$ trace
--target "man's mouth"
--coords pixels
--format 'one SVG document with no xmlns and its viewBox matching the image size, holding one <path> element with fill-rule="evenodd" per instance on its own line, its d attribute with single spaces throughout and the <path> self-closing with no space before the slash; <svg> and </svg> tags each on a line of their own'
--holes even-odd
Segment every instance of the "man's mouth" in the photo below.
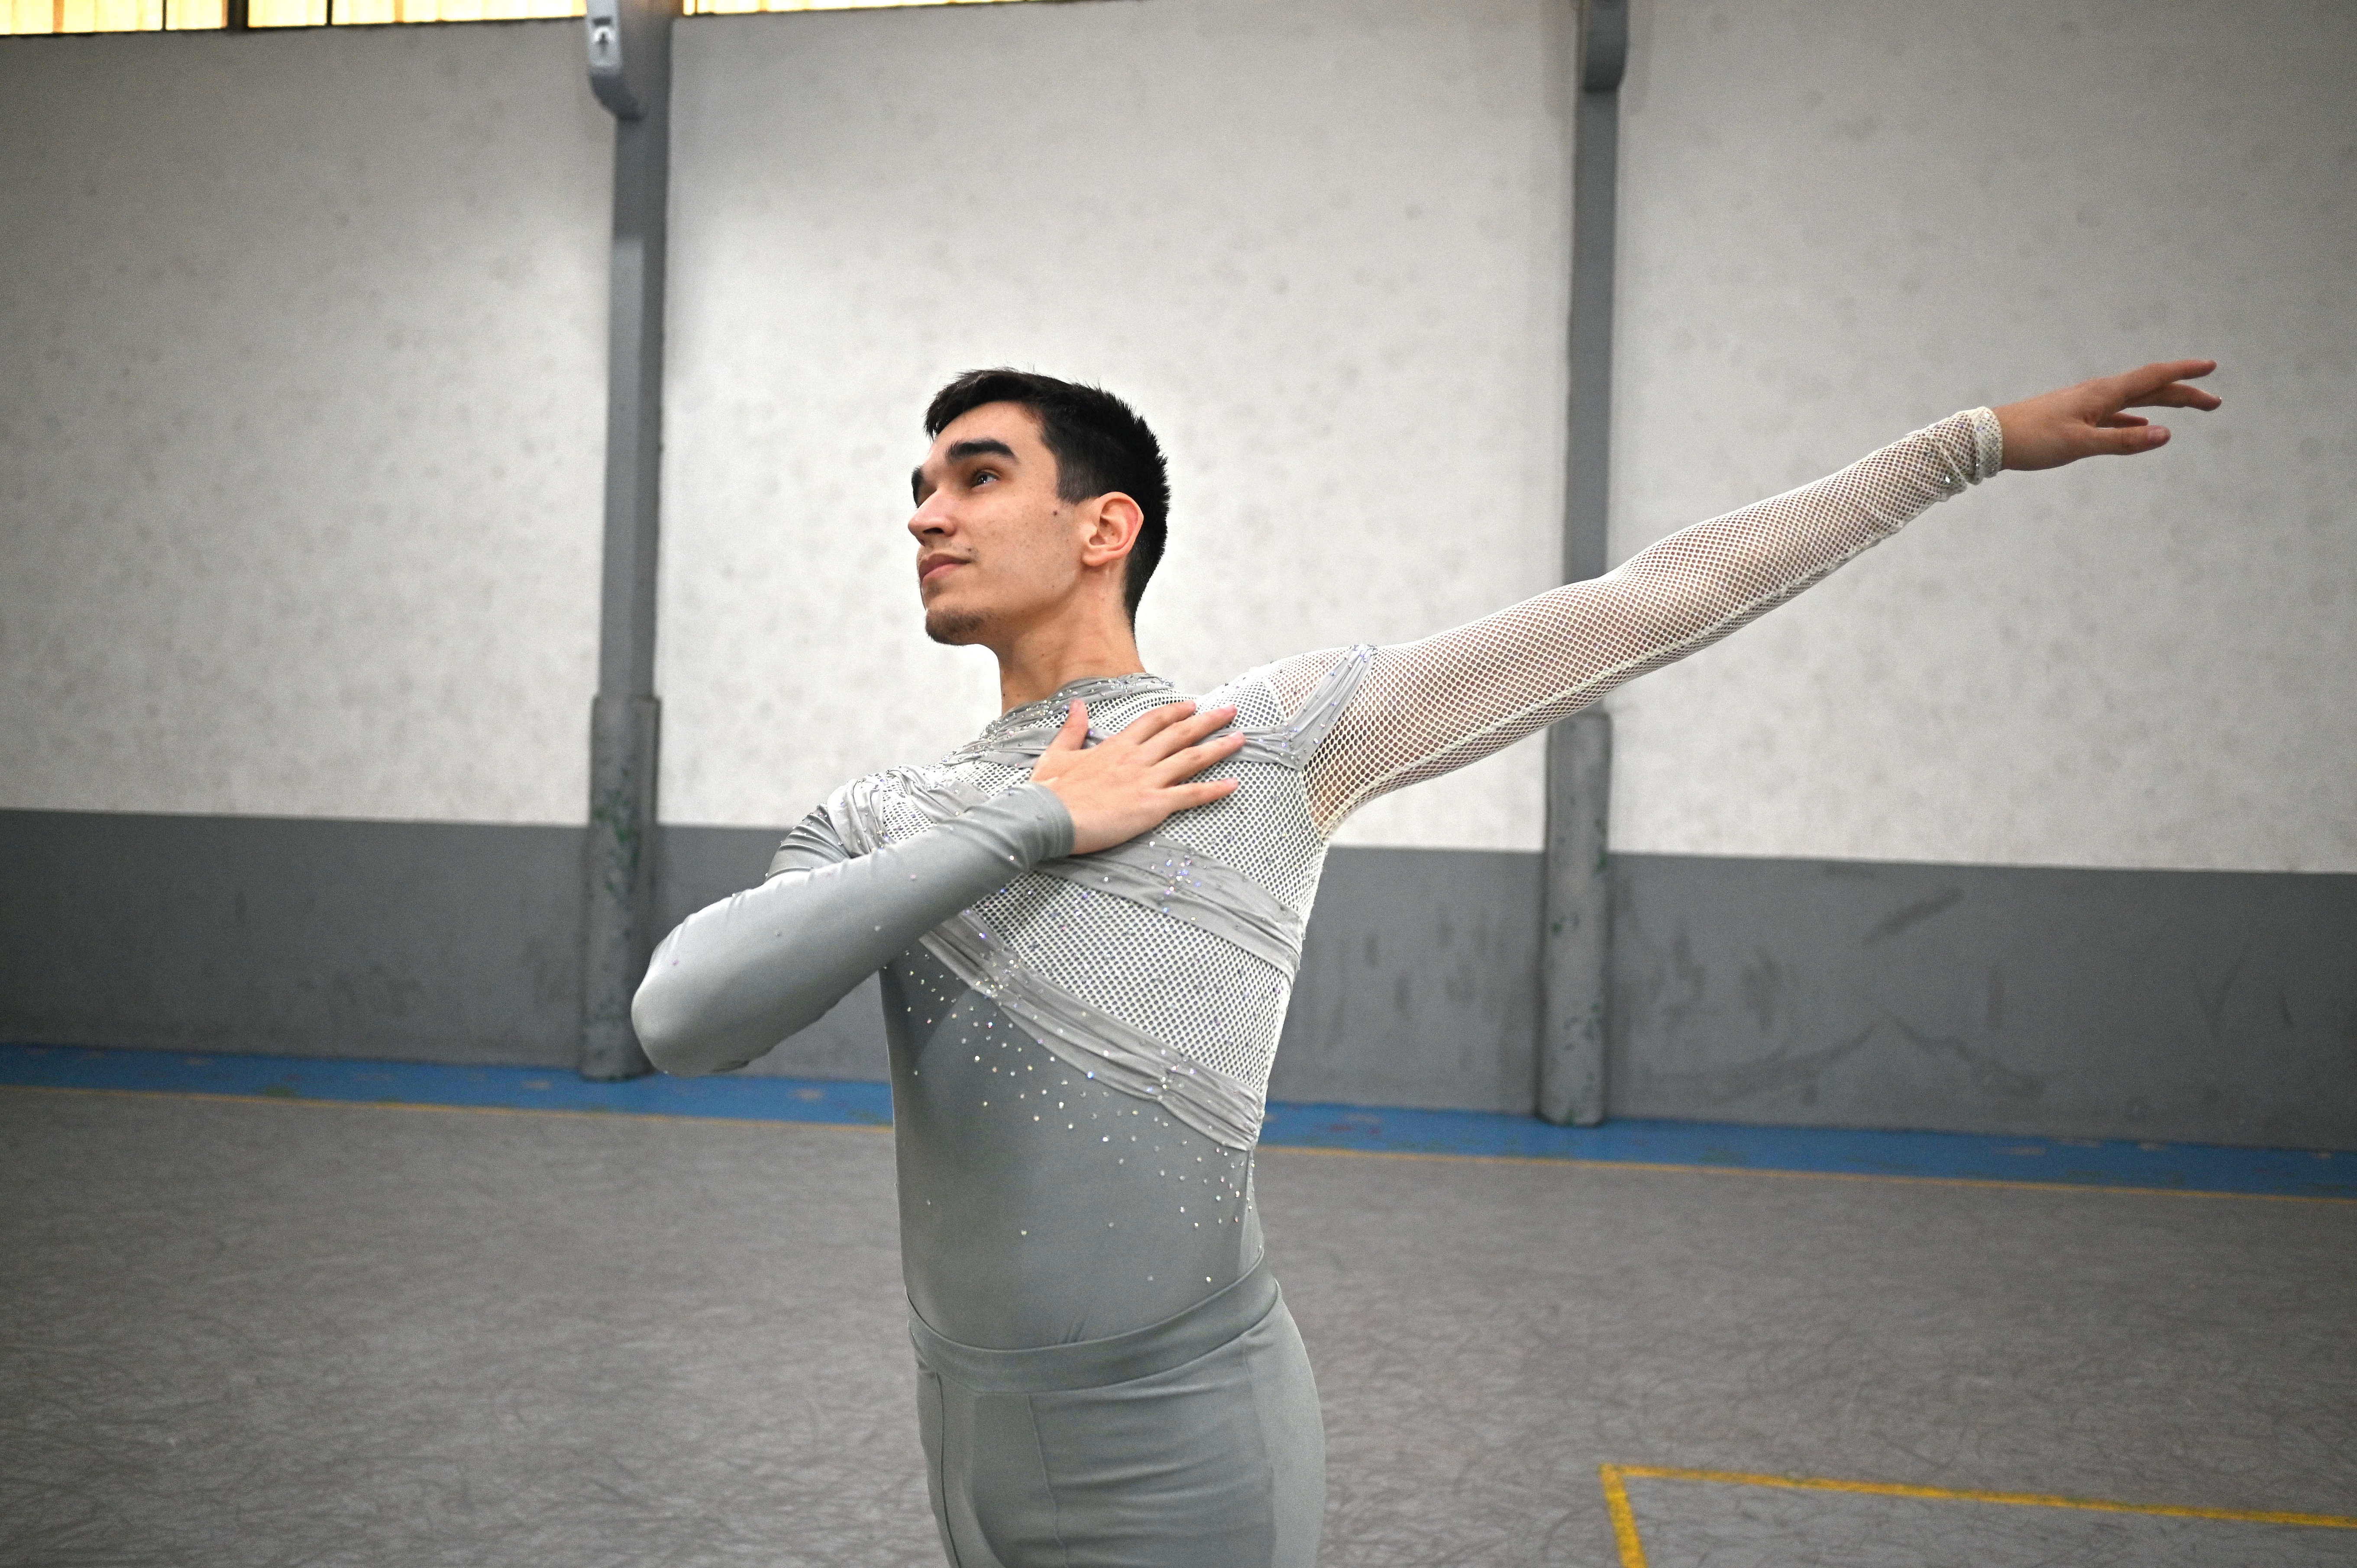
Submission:
<svg viewBox="0 0 2357 1568">
<path fill-rule="evenodd" d="M 920 566 L 920 583 L 922 587 L 941 578 L 950 570 L 965 563 L 952 558 L 942 558 Z"/>
</svg>

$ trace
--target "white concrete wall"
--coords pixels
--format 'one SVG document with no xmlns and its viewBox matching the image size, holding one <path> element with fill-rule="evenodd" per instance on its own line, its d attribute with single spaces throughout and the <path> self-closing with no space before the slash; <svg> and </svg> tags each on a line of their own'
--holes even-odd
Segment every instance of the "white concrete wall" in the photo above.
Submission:
<svg viewBox="0 0 2357 1568">
<path fill-rule="evenodd" d="M 1967 6 L 1896 5 L 1868 0 L 1641 3 L 1625 104 L 1614 543 L 1622 556 L 1674 526 L 1815 476 L 1929 419 L 2165 356 L 2216 357 L 2223 412 L 2169 419 L 2180 440 L 2157 456 L 1998 478 L 1723 645 L 1615 698 L 1620 748 L 1611 837 L 1620 850 L 2136 867 L 2357 871 L 2357 9 L 2335 0 L 2000 0 Z"/>
<path fill-rule="evenodd" d="M 1614 835 L 1623 850 L 2115 865 L 2357 870 L 2346 779 L 2357 757 L 2352 436 L 2357 14 L 2340 5 L 2018 0 L 1964 10 L 1821 0 L 1716 5 L 1642 3 L 1626 107 L 1616 551 L 1820 472 L 1949 410 L 2179 349 L 2220 356 L 2231 406 L 2160 456 L 1996 480 L 1723 646 L 1623 691 Z M 1566 219 L 1564 16 L 1557 0 L 1142 0 L 1136 3 L 699 19 L 683 27 L 664 607 L 665 816 L 719 824 L 787 821 L 845 776 L 962 738 L 993 709 L 987 658 L 921 639 L 900 526 L 924 397 L 954 370 L 1000 360 L 1102 380 L 1136 399 L 1168 440 L 1178 486 L 1172 551 L 1141 620 L 1147 658 L 1189 685 L 1305 646 L 1416 636 L 1546 585 L 1556 559 Z M 575 822 L 594 658 L 608 128 L 580 87 L 576 28 L 556 23 L 269 37 L 39 39 L 0 45 L 0 806 Z M 1538 842 L 1538 755 L 1529 746 L 1360 818 L 1360 842 L 1532 848 Z"/>
<path fill-rule="evenodd" d="M 1794 0 L 1782 5 L 1642 5 L 1626 109 L 1616 551 L 1824 471 L 1928 419 L 2170 352 L 2215 354 L 2233 407 L 2159 457 L 1996 481 L 1729 643 L 1623 692 L 1614 842 L 1636 851 L 2319 871 L 2357 867 L 2357 834 L 2341 782 L 2357 757 L 2357 715 L 2334 692 L 2353 651 L 2350 327 L 2352 14 L 2339 5 L 2020 5 L 1967 11 Z M 1132 394 L 1166 432 L 1178 478 L 1174 548 L 1141 622 L 1149 661 L 1189 683 L 1299 646 L 1416 635 L 1545 585 L 1554 564 L 1564 256 L 1560 6 L 1156 0 L 1150 5 L 733 20 L 685 34 L 665 650 L 667 816 L 719 822 L 777 822 L 852 773 L 961 738 L 992 706 L 986 659 L 927 646 L 916 628 L 899 493 L 924 392 L 956 368 L 1003 360 L 1102 380 Z M 1353 826 L 1359 842 L 1535 847 L 1539 757 L 1529 745 L 1468 775 L 1385 801 Z"/>
<path fill-rule="evenodd" d="M 1148 665 L 1198 690 L 1256 662 L 1308 648 L 1420 636 L 1550 585 L 1557 570 L 1567 204 L 1561 0 L 1147 0 L 1137 3 L 700 19 L 680 34 L 661 688 L 666 703 L 662 811 L 671 821 L 754 824 L 791 820 L 859 771 L 940 754 L 997 712 L 988 654 L 925 641 L 914 594 L 906 475 L 926 446 L 918 422 L 932 390 L 963 368 L 1006 361 L 1108 384 L 1142 408 L 1173 457 L 1172 543 L 1139 618 Z M 1394 798 L 1358 820 L 1360 842 L 1534 845 L 1541 805 L 1534 753 Z"/>
<path fill-rule="evenodd" d="M 577 822 L 585 814 L 587 711 L 595 682 L 609 131 L 581 81 L 576 23 L 230 37 L 181 34 L 0 41 L 0 807 L 527 822 Z"/>
</svg>

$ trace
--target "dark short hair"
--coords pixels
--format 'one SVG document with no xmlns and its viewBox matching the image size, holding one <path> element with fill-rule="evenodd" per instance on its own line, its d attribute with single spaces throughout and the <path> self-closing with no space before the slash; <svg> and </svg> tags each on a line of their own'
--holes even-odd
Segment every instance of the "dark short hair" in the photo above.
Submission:
<svg viewBox="0 0 2357 1568">
<path fill-rule="evenodd" d="M 1124 587 L 1126 611 L 1134 622 L 1137 606 L 1164 551 L 1168 502 L 1167 466 L 1157 440 L 1141 417 L 1123 400 L 1102 389 L 1007 367 L 964 371 L 939 391 L 926 411 L 924 427 L 929 438 L 971 410 L 993 403 L 1013 403 L 1028 408 L 1040 424 L 1043 442 L 1058 464 L 1058 496 L 1069 503 L 1115 491 L 1131 496 L 1141 510 L 1144 523 L 1126 560 Z"/>
</svg>

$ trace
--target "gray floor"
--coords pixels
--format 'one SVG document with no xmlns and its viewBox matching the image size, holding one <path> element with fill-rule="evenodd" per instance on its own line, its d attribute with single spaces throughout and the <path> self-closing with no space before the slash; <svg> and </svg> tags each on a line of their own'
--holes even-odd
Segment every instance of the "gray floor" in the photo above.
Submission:
<svg viewBox="0 0 2357 1568">
<path fill-rule="evenodd" d="M 101 1564 L 933 1564 L 898 1300 L 887 1137 L 846 1129 L 0 1090 L 0 1563 L 64 1568 Z M 1277 1269 L 1319 1369 L 1331 1444 L 1329 1564 L 1610 1564 L 1620 1562 L 1597 1468 L 1609 1463 L 2357 1516 L 2357 1205 L 2023 1190 L 1282 1152 L 1263 1155 L 1261 1184 Z M 1781 1563 L 2357 1564 L 2357 1531 L 1642 1478 L 1629 1492 L 1652 1568 Z"/>
</svg>

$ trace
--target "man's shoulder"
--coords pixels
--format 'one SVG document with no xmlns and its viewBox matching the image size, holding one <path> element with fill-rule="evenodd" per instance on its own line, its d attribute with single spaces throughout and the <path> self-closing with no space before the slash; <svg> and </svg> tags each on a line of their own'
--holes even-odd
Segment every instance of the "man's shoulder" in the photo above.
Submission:
<svg viewBox="0 0 2357 1568">
<path fill-rule="evenodd" d="M 1232 704 L 1236 708 L 1235 726 L 1249 730 L 1262 729 L 1283 721 L 1282 706 L 1269 676 L 1274 665 L 1261 665 L 1241 672 L 1192 698 L 1200 709 Z"/>
<path fill-rule="evenodd" d="M 1345 705 L 1378 650 L 1371 644 L 1349 644 L 1294 655 L 1254 667 L 1227 682 L 1215 696 L 1208 693 L 1202 701 L 1237 703 L 1239 724 L 1248 728 L 1288 727 L 1331 717 L 1326 711 Z"/>
</svg>

